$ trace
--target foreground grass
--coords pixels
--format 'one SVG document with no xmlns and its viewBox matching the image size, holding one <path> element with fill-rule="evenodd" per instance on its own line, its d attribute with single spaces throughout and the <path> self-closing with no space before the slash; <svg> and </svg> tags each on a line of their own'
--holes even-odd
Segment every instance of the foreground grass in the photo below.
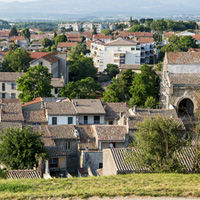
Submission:
<svg viewBox="0 0 200 200">
<path fill-rule="evenodd" d="M 129 175 L 123 175 L 103 177 L 78 178 L 64 179 L 56 179 L 46 180 L 42 179 L 32 180 L 0 180 L 0 199 L 34 199 L 39 198 L 43 199 L 52 198 L 59 198 L 57 197 L 65 198 L 77 196 L 78 197 L 85 198 L 93 196 L 111 196 L 109 197 L 118 196 L 125 196 L 129 195 L 140 196 L 167 196 L 174 197 L 172 196 L 181 197 L 200 197 L 200 175 L 166 174 L 131 174 Z"/>
</svg>

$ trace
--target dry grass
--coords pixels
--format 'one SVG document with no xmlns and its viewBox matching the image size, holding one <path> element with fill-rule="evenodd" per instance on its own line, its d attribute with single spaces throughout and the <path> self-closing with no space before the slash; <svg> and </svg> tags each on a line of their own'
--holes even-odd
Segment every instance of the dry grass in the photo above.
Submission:
<svg viewBox="0 0 200 200">
<path fill-rule="evenodd" d="M 125 196 L 129 195 L 142 196 L 151 196 L 158 197 L 156 196 L 185 197 L 200 197 L 200 175 L 194 174 L 195 175 L 172 174 L 131 174 L 129 175 L 125 175 L 102 177 L 78 178 L 64 179 L 40 180 L 0 180 L 0 199 L 34 199 L 39 198 L 43 199 L 52 198 L 62 198 L 73 197 L 77 196 L 78 197 L 85 198 L 95 196 L 100 196 L 98 197 L 107 196 L 111 197 L 116 196 Z"/>
</svg>

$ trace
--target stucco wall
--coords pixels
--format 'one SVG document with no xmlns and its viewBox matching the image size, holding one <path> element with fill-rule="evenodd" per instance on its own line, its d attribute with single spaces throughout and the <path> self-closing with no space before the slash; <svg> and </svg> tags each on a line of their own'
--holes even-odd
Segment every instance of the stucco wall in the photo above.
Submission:
<svg viewBox="0 0 200 200">
<path fill-rule="evenodd" d="M 105 149 L 104 151 L 103 149 L 103 174 L 104 176 L 113 175 L 117 175 L 117 171 L 116 167 L 114 163 L 114 161 L 112 157 L 111 153 L 109 149 Z"/>
<path fill-rule="evenodd" d="M 81 161 L 80 165 L 87 168 L 89 165 L 91 169 L 93 174 L 95 174 L 97 169 L 99 169 L 99 164 L 102 163 L 103 165 L 103 155 L 102 151 L 92 151 L 94 152 L 86 151 L 82 151 L 81 153 L 81 157 L 83 157 L 79 160 Z"/>
<path fill-rule="evenodd" d="M 73 117 L 73 125 L 76 125 L 76 116 L 58 116 L 54 115 L 56 116 L 48 116 L 48 125 L 52 125 L 52 117 L 57 117 L 57 125 L 63 125 L 68 124 L 68 119 L 69 117 Z"/>
</svg>

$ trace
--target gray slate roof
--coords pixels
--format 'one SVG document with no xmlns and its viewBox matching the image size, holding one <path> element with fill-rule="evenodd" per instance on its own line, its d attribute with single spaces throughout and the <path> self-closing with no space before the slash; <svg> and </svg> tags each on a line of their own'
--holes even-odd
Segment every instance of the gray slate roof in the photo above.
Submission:
<svg viewBox="0 0 200 200">
<path fill-rule="evenodd" d="M 51 157 L 55 157 L 66 156 L 67 152 L 66 154 L 66 151 L 63 146 L 59 146 L 55 147 L 45 147 L 45 149 L 46 149 L 49 156 Z"/>
<path fill-rule="evenodd" d="M 112 157 L 115 165 L 117 169 L 117 174 L 121 174 L 142 172 L 149 172 L 149 170 L 145 168 L 142 168 L 138 163 L 134 162 L 126 161 L 127 157 L 131 152 L 135 151 L 134 149 L 120 148 L 113 148 L 105 151 L 110 151 Z"/>
<path fill-rule="evenodd" d="M 200 73 L 175 73 L 173 74 L 169 74 L 169 78 L 171 83 L 175 85 L 198 85 L 199 87 L 200 83 Z"/>
</svg>

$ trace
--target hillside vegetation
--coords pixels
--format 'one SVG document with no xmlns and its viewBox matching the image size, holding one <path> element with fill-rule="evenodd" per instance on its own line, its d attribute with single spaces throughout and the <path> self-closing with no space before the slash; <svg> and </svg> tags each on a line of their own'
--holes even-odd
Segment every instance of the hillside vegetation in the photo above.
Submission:
<svg viewBox="0 0 200 200">
<path fill-rule="evenodd" d="M 125 196 L 129 195 L 140 196 L 151 196 L 158 197 L 156 196 L 185 197 L 200 197 L 200 175 L 194 174 L 190 175 L 176 174 L 132 174 L 128 175 L 123 175 L 104 177 L 75 178 L 65 179 L 56 179 L 46 180 L 42 179 L 34 180 L 10 180 L 0 179 L 0 199 L 34 199 L 39 198 L 43 199 L 52 198 L 65 198 L 77 196 L 78 197 L 85 198 L 93 196 L 104 197 L 102 196 L 107 196 L 111 197 L 116 196 Z"/>
</svg>

